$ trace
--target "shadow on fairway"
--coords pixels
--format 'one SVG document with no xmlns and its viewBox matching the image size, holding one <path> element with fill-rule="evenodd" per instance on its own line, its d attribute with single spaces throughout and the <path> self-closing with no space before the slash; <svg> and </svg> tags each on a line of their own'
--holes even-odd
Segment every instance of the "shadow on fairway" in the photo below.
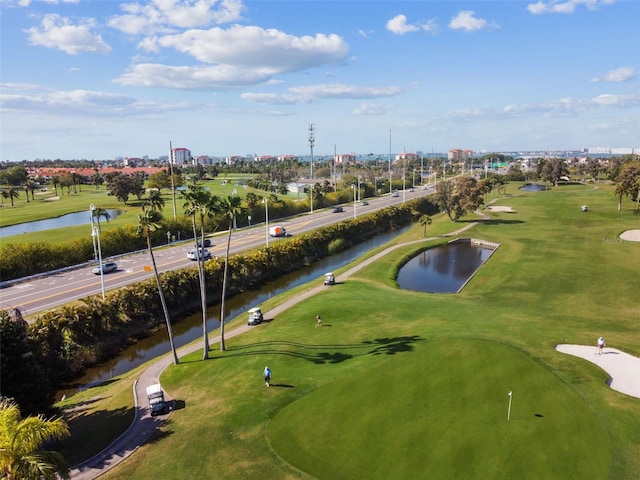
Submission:
<svg viewBox="0 0 640 480">
<path fill-rule="evenodd" d="M 486 220 L 478 220 L 484 225 L 509 225 L 522 224 L 526 222 L 519 220 L 496 219 L 488 219 Z"/>
<path fill-rule="evenodd" d="M 356 344 L 306 344 L 298 342 L 280 341 L 259 342 L 246 345 L 228 348 L 225 358 L 240 356 L 271 354 L 279 354 L 304 359 L 317 364 L 334 364 L 343 362 L 352 358 L 367 355 L 391 355 L 413 351 L 415 343 L 422 339 L 418 336 L 401 336 L 403 337 L 380 338 Z"/>
</svg>

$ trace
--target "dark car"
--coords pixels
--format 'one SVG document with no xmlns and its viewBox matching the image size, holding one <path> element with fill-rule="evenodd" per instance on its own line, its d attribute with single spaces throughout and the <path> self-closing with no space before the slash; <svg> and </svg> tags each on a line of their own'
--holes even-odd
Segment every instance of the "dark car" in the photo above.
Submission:
<svg viewBox="0 0 640 480">
<path fill-rule="evenodd" d="M 343 207 L 341 206 L 335 206 L 332 211 L 332 213 L 340 213 L 344 211 Z"/>
<path fill-rule="evenodd" d="M 198 247 L 202 247 L 203 246 L 206 248 L 213 246 L 210 239 L 204 239 L 204 246 L 202 240 L 198 240 L 197 243 Z"/>
<path fill-rule="evenodd" d="M 116 263 L 114 262 L 106 262 L 102 264 L 102 273 L 100 266 L 95 267 L 92 271 L 95 274 L 108 273 L 117 271 L 118 267 Z"/>
</svg>

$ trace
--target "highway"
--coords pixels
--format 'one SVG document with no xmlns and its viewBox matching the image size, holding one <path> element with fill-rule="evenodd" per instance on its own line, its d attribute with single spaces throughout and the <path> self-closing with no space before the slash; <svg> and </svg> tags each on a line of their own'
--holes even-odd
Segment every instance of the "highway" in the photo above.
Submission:
<svg viewBox="0 0 640 480">
<path fill-rule="evenodd" d="M 31 279 L 11 283 L 0 291 L 0 308 L 5 309 L 11 307 L 19 308 L 26 317 L 86 297 L 100 294 L 102 289 L 100 276 L 91 272 L 97 263 L 93 262 L 85 266 L 54 272 Z M 115 257 L 103 258 L 103 262 L 109 260 L 117 261 L 118 271 L 103 275 L 105 292 L 147 279 L 153 276 L 149 255 L 147 251 Z M 344 211 L 340 213 L 333 213 L 331 208 L 319 210 L 289 219 L 269 220 L 269 225 L 283 225 L 290 234 L 295 235 L 314 230 L 339 221 L 354 218 L 354 203 L 343 204 Z M 196 265 L 186 257 L 187 251 L 193 248 L 193 242 L 189 241 L 154 249 L 154 255 L 159 272 L 164 272 Z M 267 240 L 265 224 L 263 223 L 233 231 L 231 240 L 230 255 L 265 245 Z M 355 210 L 357 216 L 395 204 L 399 204 L 417 197 L 433 193 L 433 189 L 417 189 L 400 191 L 398 197 L 387 195 L 365 199 L 370 203 L 366 206 L 357 201 Z M 223 231 L 210 238 L 213 244 L 209 249 L 214 256 L 224 256 L 226 245 L 227 231 Z M 268 241 L 270 246 L 284 239 L 270 237 Z"/>
</svg>

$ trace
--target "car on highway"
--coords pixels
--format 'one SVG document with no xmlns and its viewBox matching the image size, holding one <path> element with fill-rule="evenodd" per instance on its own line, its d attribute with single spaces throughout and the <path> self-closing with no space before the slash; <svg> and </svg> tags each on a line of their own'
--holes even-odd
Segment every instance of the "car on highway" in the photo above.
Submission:
<svg viewBox="0 0 640 480">
<path fill-rule="evenodd" d="M 340 213 L 344 211 L 343 207 L 341 206 L 335 206 L 332 211 L 332 213 Z"/>
<path fill-rule="evenodd" d="M 199 259 L 197 258 L 202 258 L 205 260 L 213 258 L 211 253 L 208 249 L 200 247 L 201 248 L 189 250 L 187 253 L 187 258 L 194 261 Z"/>
<path fill-rule="evenodd" d="M 202 247 L 204 246 L 205 248 L 213 246 L 212 245 L 212 243 L 210 239 L 206 238 L 204 240 L 204 245 L 203 242 L 200 240 L 198 240 L 197 243 L 198 247 Z"/>
<path fill-rule="evenodd" d="M 393 192 L 392 197 L 396 197 L 396 198 L 400 196 L 399 192 Z"/>
<path fill-rule="evenodd" d="M 367 201 L 362 201 L 361 204 L 363 206 L 368 206 L 369 204 L 369 202 Z"/>
<path fill-rule="evenodd" d="M 103 274 L 117 271 L 118 267 L 116 263 L 117 262 L 105 262 L 102 264 L 102 268 L 99 266 L 95 267 L 92 271 L 94 274 L 98 275 L 102 273 Z"/>
</svg>

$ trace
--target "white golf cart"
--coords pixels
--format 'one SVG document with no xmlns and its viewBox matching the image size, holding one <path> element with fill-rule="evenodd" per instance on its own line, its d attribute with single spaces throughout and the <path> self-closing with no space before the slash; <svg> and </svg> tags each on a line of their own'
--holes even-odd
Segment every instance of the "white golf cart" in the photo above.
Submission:
<svg viewBox="0 0 640 480">
<path fill-rule="evenodd" d="M 263 320 L 263 315 L 259 307 L 251 308 L 248 312 L 248 319 L 247 324 L 250 325 L 256 325 L 260 324 Z"/>
<path fill-rule="evenodd" d="M 326 286 L 335 285 L 335 277 L 333 272 L 329 272 L 325 274 L 324 281 L 324 285 Z"/>
</svg>

